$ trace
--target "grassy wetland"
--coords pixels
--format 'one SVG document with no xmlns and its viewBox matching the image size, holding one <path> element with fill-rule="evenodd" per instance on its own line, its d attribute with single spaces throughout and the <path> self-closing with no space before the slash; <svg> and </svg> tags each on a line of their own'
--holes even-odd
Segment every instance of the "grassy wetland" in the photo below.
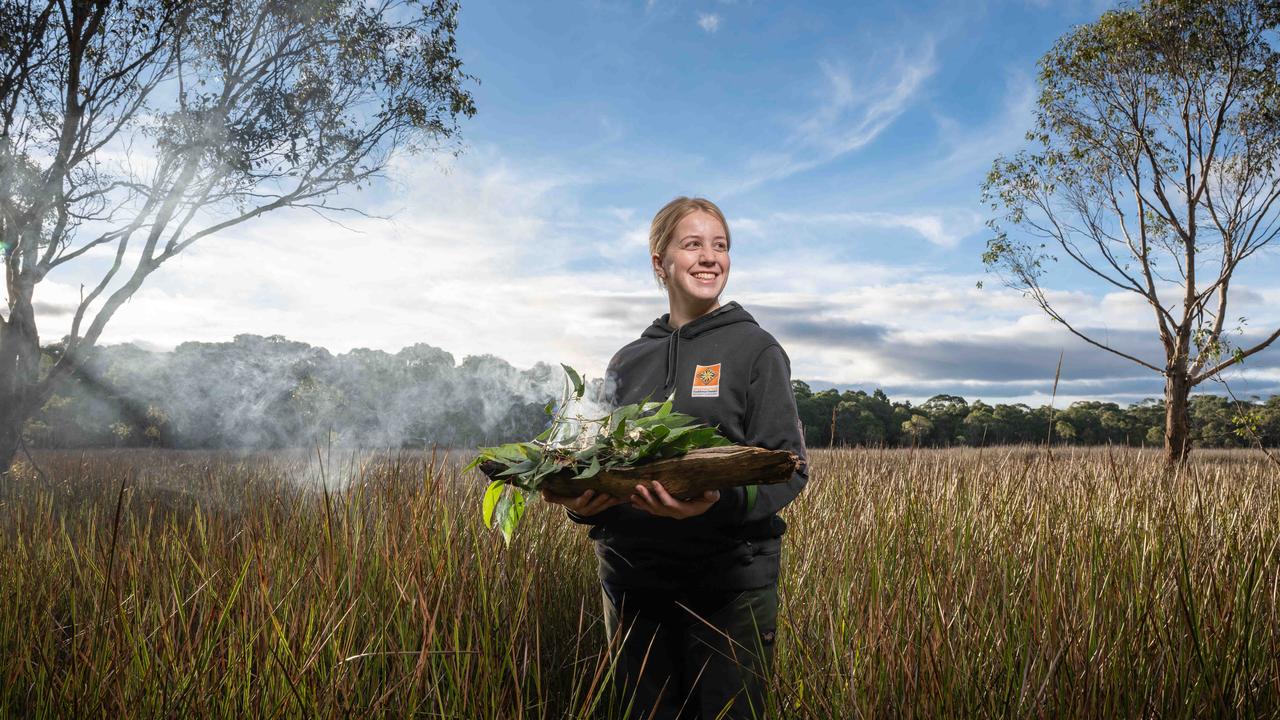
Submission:
<svg viewBox="0 0 1280 720">
<path fill-rule="evenodd" d="M 98 451 L 36 454 L 0 492 L 0 716 L 407 716 L 454 718 L 610 718 L 609 668 L 589 540 L 555 508 L 533 502 L 509 548 L 478 520 L 483 481 L 459 470 L 469 456 L 425 453 L 319 457 L 306 455 Z M 789 510 L 778 647 L 772 679 L 771 716 L 783 718 L 994 716 L 1097 717 L 1275 717 L 1280 708 L 1280 472 L 1260 454 L 1202 452 L 1179 475 L 1162 475 L 1159 454 L 1132 450 L 986 450 L 814 450 L 811 486 Z"/>
</svg>

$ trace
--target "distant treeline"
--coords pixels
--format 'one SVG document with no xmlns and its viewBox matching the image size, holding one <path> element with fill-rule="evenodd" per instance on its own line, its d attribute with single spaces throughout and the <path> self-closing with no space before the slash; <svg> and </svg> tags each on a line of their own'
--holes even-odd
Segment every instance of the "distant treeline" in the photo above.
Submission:
<svg viewBox="0 0 1280 720">
<path fill-rule="evenodd" d="M 380 447 L 472 446 L 531 438 L 544 428 L 544 404 L 560 395 L 562 370 L 544 362 L 523 371 L 490 354 L 466 357 L 459 365 L 449 352 L 421 343 L 393 353 L 363 349 L 339 354 L 277 336 L 240 335 L 228 343 L 184 343 L 171 352 L 153 352 L 128 344 L 100 348 L 26 425 L 24 436 L 30 447 L 159 446 L 181 448 L 274 448 L 335 444 Z M 1012 404 L 991 404 L 940 394 L 918 405 L 889 399 L 882 391 L 813 391 L 804 381 L 793 382 L 808 445 L 933 446 L 1038 443 L 1161 445 L 1164 419 L 1163 401 L 1148 400 L 1125 407 L 1106 402 L 1078 402 L 1060 409 Z M 1191 420 L 1197 447 L 1243 447 L 1257 444 L 1280 445 L 1280 397 L 1239 404 L 1215 395 L 1199 395 L 1192 399 Z M 47 350 L 56 357 L 57 344 Z"/>
<path fill-rule="evenodd" d="M 1024 404 L 988 404 L 978 399 L 971 403 L 959 396 L 939 394 L 916 406 L 907 401 L 893 402 L 880 389 L 873 392 L 827 390 L 815 393 L 803 381 L 793 381 L 798 408 L 809 447 L 840 445 L 863 446 L 927 446 L 986 445 L 1048 442 L 1079 445 L 1115 444 L 1133 446 L 1162 446 L 1165 412 L 1164 400 L 1150 399 L 1124 407 L 1112 402 L 1078 401 L 1065 408 L 1031 407 Z M 1280 445 L 1280 395 L 1263 402 L 1235 401 L 1219 396 L 1201 393 L 1190 398 L 1190 419 L 1195 446 L 1223 448 Z"/>
</svg>

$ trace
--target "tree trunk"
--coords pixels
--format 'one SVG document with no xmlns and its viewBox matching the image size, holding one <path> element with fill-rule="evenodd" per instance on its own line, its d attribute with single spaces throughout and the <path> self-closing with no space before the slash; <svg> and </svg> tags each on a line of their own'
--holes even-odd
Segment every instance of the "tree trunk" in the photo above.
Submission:
<svg viewBox="0 0 1280 720">
<path fill-rule="evenodd" d="M 38 406 L 40 347 L 29 293 L 19 292 L 15 298 L 11 298 L 10 312 L 8 320 L 0 319 L 0 478 L 7 477 L 18 450 L 22 428 L 32 411 Z"/>
<path fill-rule="evenodd" d="M 1172 371 L 1166 375 L 1165 401 L 1166 416 L 1165 433 L 1165 460 L 1167 466 L 1172 467 L 1184 464 L 1190 452 L 1189 397 L 1191 385 L 1186 372 Z"/>
<path fill-rule="evenodd" d="M 22 425 L 22 421 L 11 421 L 8 406 L 0 414 L 0 481 L 7 479 L 19 447 L 19 435 Z M 0 403 L 6 398 L 0 397 Z"/>
</svg>

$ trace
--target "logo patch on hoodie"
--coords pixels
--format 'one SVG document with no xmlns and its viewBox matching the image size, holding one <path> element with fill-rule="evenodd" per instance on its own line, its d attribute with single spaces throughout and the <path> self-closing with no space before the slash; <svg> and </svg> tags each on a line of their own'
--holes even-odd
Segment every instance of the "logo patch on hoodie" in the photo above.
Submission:
<svg viewBox="0 0 1280 720">
<path fill-rule="evenodd" d="M 692 397 L 718 397 L 721 372 L 721 363 L 711 365 L 696 365 L 691 392 Z"/>
</svg>

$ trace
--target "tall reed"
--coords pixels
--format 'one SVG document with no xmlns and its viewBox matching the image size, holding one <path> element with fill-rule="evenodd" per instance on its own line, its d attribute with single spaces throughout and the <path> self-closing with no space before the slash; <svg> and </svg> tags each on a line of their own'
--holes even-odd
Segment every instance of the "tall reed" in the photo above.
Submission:
<svg viewBox="0 0 1280 720">
<path fill-rule="evenodd" d="M 0 491 L 0 714 L 27 716 L 405 716 L 476 718 L 609 717 L 613 714 L 594 560 L 582 529 L 540 502 L 530 508 L 510 549 L 478 520 L 483 481 L 458 469 L 466 457 L 441 453 L 251 454 L 131 451 L 40 454 Z M 1031 448 L 944 451 L 815 450 L 811 486 L 787 512 L 780 636 L 771 682 L 771 716 L 787 718 L 989 716 L 1187 717 L 1280 715 L 1280 480 L 1259 453 L 1202 454 L 1182 473 L 1165 475 L 1157 454 L 1130 450 L 1057 451 L 1052 460 Z"/>
</svg>

